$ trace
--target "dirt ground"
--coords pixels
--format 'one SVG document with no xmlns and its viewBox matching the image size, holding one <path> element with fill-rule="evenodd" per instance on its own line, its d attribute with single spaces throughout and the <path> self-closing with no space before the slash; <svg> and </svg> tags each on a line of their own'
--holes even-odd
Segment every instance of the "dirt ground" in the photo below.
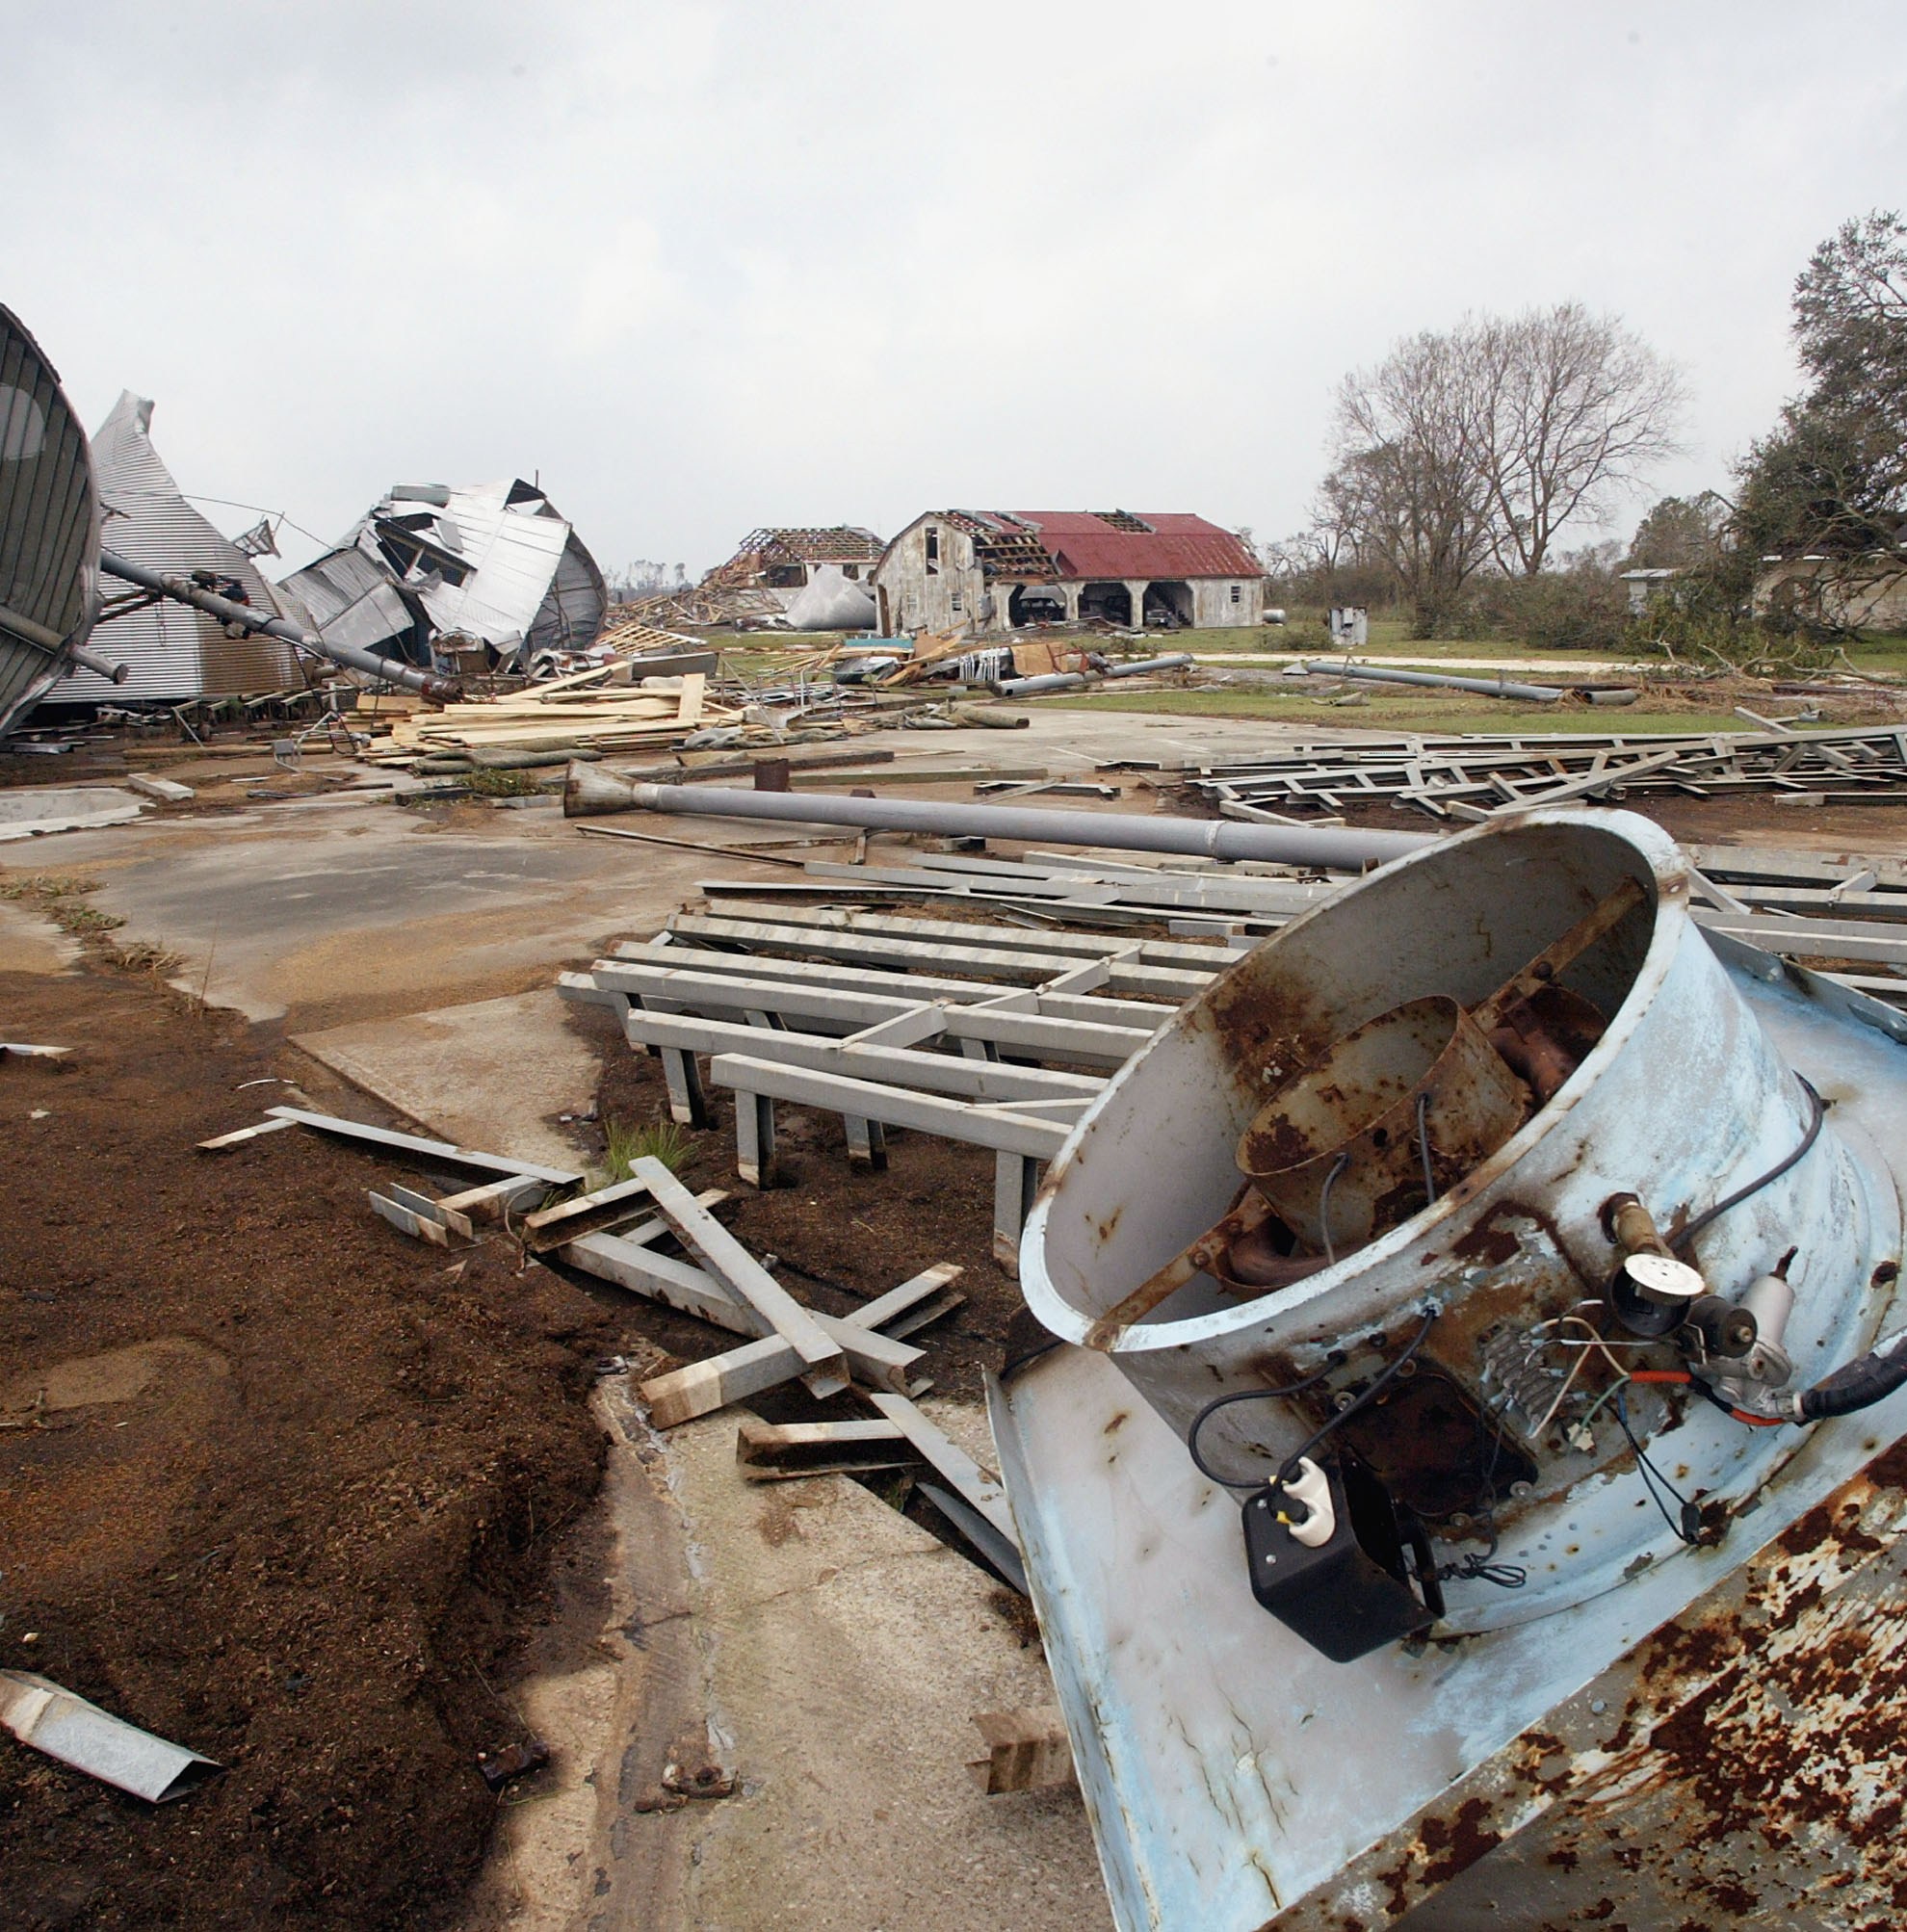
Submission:
<svg viewBox="0 0 1907 1932">
<path fill-rule="evenodd" d="M 390 1161 L 290 1132 L 208 1157 L 193 1145 L 271 1103 L 282 1087 L 243 1083 L 319 1073 L 275 1034 L 98 963 L 67 978 L 0 975 L 0 1037 L 78 1047 L 71 1059 L 0 1061 L 13 1205 L 0 1246 L 0 1666 L 36 1671 L 230 1768 L 193 1796 L 154 1809 L 0 1737 L 0 1856 L 9 1926 L 428 1927 L 455 1923 L 501 1804 L 530 1797 L 534 1784 L 493 1796 L 477 1758 L 525 1738 L 509 1696 L 528 1638 L 551 1618 L 568 1570 L 592 1561 L 580 1513 L 595 1490 L 601 1439 L 585 1402 L 598 1364 L 619 1353 L 644 1371 L 732 1346 L 732 1338 L 595 1282 L 527 1266 L 501 1236 L 453 1257 L 416 1246 L 370 1214 L 363 1189 L 401 1171 Z M 1021 1301 L 990 1255 L 992 1161 L 985 1152 L 897 1133 L 884 1177 L 848 1169 L 839 1120 L 787 1109 L 781 1128 L 791 1184 L 760 1195 L 740 1188 L 720 1214 L 802 1300 L 840 1314 L 939 1260 L 962 1263 L 966 1305 L 917 1340 L 939 1393 L 975 1398 Z M 667 1114 L 659 1063 L 629 1050 L 600 1008 L 578 1008 L 573 1021 L 604 1051 L 598 1117 L 648 1124 Z M 694 1187 L 734 1186 L 728 1100 L 712 1130 L 690 1136 L 681 1171 Z M 754 1404 L 770 1417 L 862 1414 L 849 1396 L 822 1406 L 796 1389 Z M 1029 1641 L 1026 1607 L 1003 1589 L 995 1607 Z M 367 1116 L 363 1097 L 320 1090 L 318 1104 Z M 939 1534 L 946 1527 L 917 1499 L 907 1512 Z"/>
<path fill-rule="evenodd" d="M 606 1327 L 594 1303 L 560 1279 L 484 1248 L 457 1264 L 406 1241 L 367 1213 L 362 1190 L 381 1170 L 364 1156 L 290 1132 L 214 1158 L 193 1149 L 279 1089 L 234 1090 L 280 1070 L 269 1041 L 136 977 L 91 971 L 67 978 L 0 977 L 0 1037 L 77 1047 L 68 1061 L 0 1060 L 9 1188 L 0 1266 L 0 1665 L 37 1671 L 230 1768 L 193 1796 L 155 1809 L 0 1737 L 0 1920 L 14 1926 L 422 1927 L 447 1923 L 477 1867 L 498 1806 L 476 1761 L 522 1736 L 504 1687 L 510 1656 L 549 1605 L 549 1567 L 562 1529 L 595 1493 L 602 1440 L 585 1402 Z"/>
</svg>

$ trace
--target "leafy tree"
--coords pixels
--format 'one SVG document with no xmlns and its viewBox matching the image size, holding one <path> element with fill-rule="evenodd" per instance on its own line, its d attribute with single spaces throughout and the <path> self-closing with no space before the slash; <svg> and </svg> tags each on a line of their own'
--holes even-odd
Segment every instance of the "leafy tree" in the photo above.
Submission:
<svg viewBox="0 0 1907 1932">
<path fill-rule="evenodd" d="M 1740 473 L 1737 524 L 1745 561 L 1772 553 L 1802 551 L 1845 558 L 1896 545 L 1907 526 L 1907 226 L 1896 212 L 1877 211 L 1847 222 L 1816 248 L 1794 284 L 1792 330 L 1809 386 L 1785 406 L 1778 429 L 1753 446 Z"/>
<path fill-rule="evenodd" d="M 1634 569 L 1659 568 L 1688 570 L 1711 563 L 1718 556 L 1731 507 L 1711 490 L 1689 499 L 1669 496 L 1657 503 L 1642 518 L 1628 548 L 1623 567 Z"/>
</svg>

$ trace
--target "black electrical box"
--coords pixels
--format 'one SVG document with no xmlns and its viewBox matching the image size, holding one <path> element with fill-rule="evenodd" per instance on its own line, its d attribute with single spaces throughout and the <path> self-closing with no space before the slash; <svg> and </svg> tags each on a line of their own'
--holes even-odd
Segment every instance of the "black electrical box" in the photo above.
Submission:
<svg viewBox="0 0 1907 1932">
<path fill-rule="evenodd" d="M 1293 1534 L 1309 1513 L 1279 1485 L 1256 1491 L 1247 1499 L 1242 1511 L 1251 1587 L 1260 1605 L 1330 1659 L 1344 1663 L 1426 1629 L 1443 1614 L 1444 1605 L 1427 1534 L 1414 1513 L 1398 1505 L 1378 1476 L 1353 1458 L 1342 1457 L 1323 1465 L 1334 1522 L 1328 1540 L 1312 1548 Z"/>
</svg>

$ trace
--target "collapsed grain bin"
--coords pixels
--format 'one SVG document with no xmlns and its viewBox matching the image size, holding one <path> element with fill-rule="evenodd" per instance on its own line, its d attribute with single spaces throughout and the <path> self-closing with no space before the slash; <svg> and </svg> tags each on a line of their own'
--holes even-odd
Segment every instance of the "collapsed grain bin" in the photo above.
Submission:
<svg viewBox="0 0 1907 1932">
<path fill-rule="evenodd" d="M 1836 1606 L 1831 1594 L 1887 1546 L 1865 1525 L 1903 1506 L 1868 1463 L 1907 1429 L 1907 1357 L 1899 1354 L 1907 1017 L 1690 922 L 1687 862 L 1662 831 L 1635 816 L 1561 807 L 1519 815 L 1417 850 L 1295 920 L 1216 979 L 1111 1082 L 1058 1156 L 1026 1230 L 1020 1265 L 1028 1306 L 1063 1348 L 1027 1353 L 993 1403 L 1002 1464 L 1120 1926 L 1386 1924 L 1493 1852 L 1465 1896 L 1474 1909 L 1580 1918 L 1611 1892 L 1645 1922 L 1676 1922 L 1721 1868 L 1753 1873 L 1759 1901 L 1785 1923 L 1836 1924 L 1800 1907 L 1822 1871 L 1857 1865 L 1865 1741 L 1837 1716 L 1866 1684 L 1861 1657 L 1835 1647 L 1847 1617 L 1872 1630 L 1871 1599 Z M 1668 1721 L 1706 1726 L 1703 1751 L 1737 1752 L 1763 1788 L 1816 1791 L 1808 1828 L 1825 1863 L 1769 1854 L 1749 1815 L 1715 1806 L 1705 1756 L 1649 1754 Z M 1600 1830 L 1614 1796 L 1646 1819 L 1639 1836 Z M 1714 1683 L 1740 1684 L 1743 1702 L 1701 1703 Z M 1907 1633 L 1890 1608 L 1881 1650 Z"/>
</svg>

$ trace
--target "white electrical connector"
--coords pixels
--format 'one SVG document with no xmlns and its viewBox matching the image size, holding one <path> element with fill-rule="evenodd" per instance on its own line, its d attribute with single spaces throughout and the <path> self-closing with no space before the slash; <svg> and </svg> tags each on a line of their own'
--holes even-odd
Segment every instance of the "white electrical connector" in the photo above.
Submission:
<svg viewBox="0 0 1907 1932">
<path fill-rule="evenodd" d="M 1297 1477 L 1283 1484 L 1285 1495 L 1293 1501 L 1303 1505 L 1307 1513 L 1301 1521 L 1293 1521 L 1280 1513 L 1280 1520 L 1285 1522 L 1293 1538 L 1305 1547 L 1315 1549 L 1327 1544 L 1335 1531 L 1336 1520 L 1327 1475 L 1316 1463 L 1307 1458 L 1300 1461 Z"/>
</svg>

